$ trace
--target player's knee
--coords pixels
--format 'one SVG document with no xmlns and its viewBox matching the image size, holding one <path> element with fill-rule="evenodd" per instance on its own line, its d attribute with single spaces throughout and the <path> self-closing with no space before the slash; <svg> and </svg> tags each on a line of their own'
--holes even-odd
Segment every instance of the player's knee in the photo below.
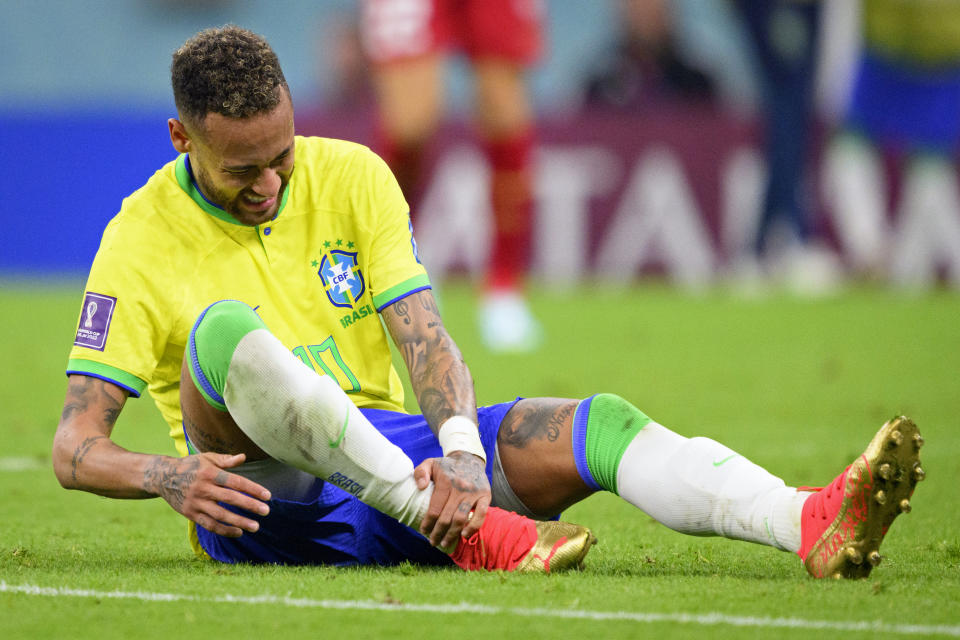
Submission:
<svg viewBox="0 0 960 640">
<path fill-rule="evenodd" d="M 227 299 L 215 302 L 208 306 L 198 317 L 192 332 L 195 335 L 199 334 L 205 336 L 226 332 L 236 331 L 237 326 L 243 329 L 245 334 L 251 327 L 264 326 L 252 307 L 243 302 L 237 300 Z"/>
<path fill-rule="evenodd" d="M 588 419 L 589 428 L 618 433 L 624 433 L 635 434 L 652 420 L 630 402 L 619 395 L 608 393 L 601 393 L 593 397 L 590 406 Z"/>
<path fill-rule="evenodd" d="M 198 389 L 210 405 L 222 410 L 226 409 L 222 395 L 231 359 L 236 346 L 245 335 L 251 331 L 265 326 L 254 310 L 245 303 L 235 300 L 221 300 L 210 305 L 201 313 L 190 332 L 186 354 L 190 375 Z"/>
</svg>

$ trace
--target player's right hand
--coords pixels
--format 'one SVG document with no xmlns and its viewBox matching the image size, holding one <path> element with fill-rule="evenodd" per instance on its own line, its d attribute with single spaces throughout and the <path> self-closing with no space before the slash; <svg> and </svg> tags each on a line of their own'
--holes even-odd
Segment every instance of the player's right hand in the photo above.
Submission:
<svg viewBox="0 0 960 640">
<path fill-rule="evenodd" d="M 272 496 L 266 488 L 242 476 L 225 471 L 245 462 L 245 454 L 232 455 L 213 453 L 202 453 L 179 458 L 159 456 L 150 465 L 145 475 L 145 485 L 163 498 L 177 511 L 200 526 L 216 534 L 228 537 L 240 537 L 244 531 L 255 532 L 259 529 L 258 521 L 233 512 L 217 503 L 224 503 L 263 516 L 269 514 L 269 507 L 265 502 Z"/>
</svg>

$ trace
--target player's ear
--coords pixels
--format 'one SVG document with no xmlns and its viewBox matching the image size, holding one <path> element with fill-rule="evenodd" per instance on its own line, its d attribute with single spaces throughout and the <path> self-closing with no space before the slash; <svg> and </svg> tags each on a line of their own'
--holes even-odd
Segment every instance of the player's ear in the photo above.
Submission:
<svg viewBox="0 0 960 640">
<path fill-rule="evenodd" d="M 171 117 L 168 121 L 168 125 L 171 141 L 175 149 L 181 153 L 188 153 L 191 149 L 191 139 L 185 127 L 181 121 Z"/>
</svg>

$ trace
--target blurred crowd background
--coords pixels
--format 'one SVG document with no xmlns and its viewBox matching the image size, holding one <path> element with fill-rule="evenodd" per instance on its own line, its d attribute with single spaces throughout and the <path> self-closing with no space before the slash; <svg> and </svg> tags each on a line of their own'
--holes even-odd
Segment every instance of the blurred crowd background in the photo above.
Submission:
<svg viewBox="0 0 960 640">
<path fill-rule="evenodd" d="M 532 274 L 539 281 L 558 288 L 595 280 L 622 282 L 653 276 L 693 289 L 728 283 L 749 291 L 774 286 L 814 296 L 862 280 L 904 287 L 960 286 L 960 201 L 955 164 L 960 117 L 960 0 L 544 0 L 547 48 L 528 78 L 536 124 Z M 1 0 L 0 5 L 0 205 L 5 228 L 0 240 L 0 277 L 84 275 L 104 227 L 126 196 L 173 156 L 165 120 L 175 114 L 169 84 L 170 53 L 198 29 L 232 22 L 265 35 L 279 55 L 294 98 L 298 132 L 375 143 L 375 108 L 354 0 Z M 490 172 L 470 124 L 471 69 L 455 57 L 445 69 L 448 91 L 441 131 L 430 144 L 421 188 L 410 196 L 421 252 L 435 279 L 449 273 L 482 274 L 493 224 L 485 187 Z"/>
</svg>

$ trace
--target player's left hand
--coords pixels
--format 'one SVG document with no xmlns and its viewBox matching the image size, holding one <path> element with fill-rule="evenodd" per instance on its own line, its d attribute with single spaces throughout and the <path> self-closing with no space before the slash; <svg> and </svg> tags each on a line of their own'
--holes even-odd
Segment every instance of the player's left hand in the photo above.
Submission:
<svg viewBox="0 0 960 640">
<path fill-rule="evenodd" d="M 420 532 L 428 538 L 433 546 L 451 550 L 455 548 L 459 536 L 468 538 L 478 531 L 483 523 L 491 498 L 491 488 L 485 472 L 485 462 L 473 454 L 455 450 L 445 457 L 425 459 L 414 471 L 414 477 L 420 490 L 426 489 L 432 479 L 434 490 L 428 510 L 420 526 Z"/>
</svg>

